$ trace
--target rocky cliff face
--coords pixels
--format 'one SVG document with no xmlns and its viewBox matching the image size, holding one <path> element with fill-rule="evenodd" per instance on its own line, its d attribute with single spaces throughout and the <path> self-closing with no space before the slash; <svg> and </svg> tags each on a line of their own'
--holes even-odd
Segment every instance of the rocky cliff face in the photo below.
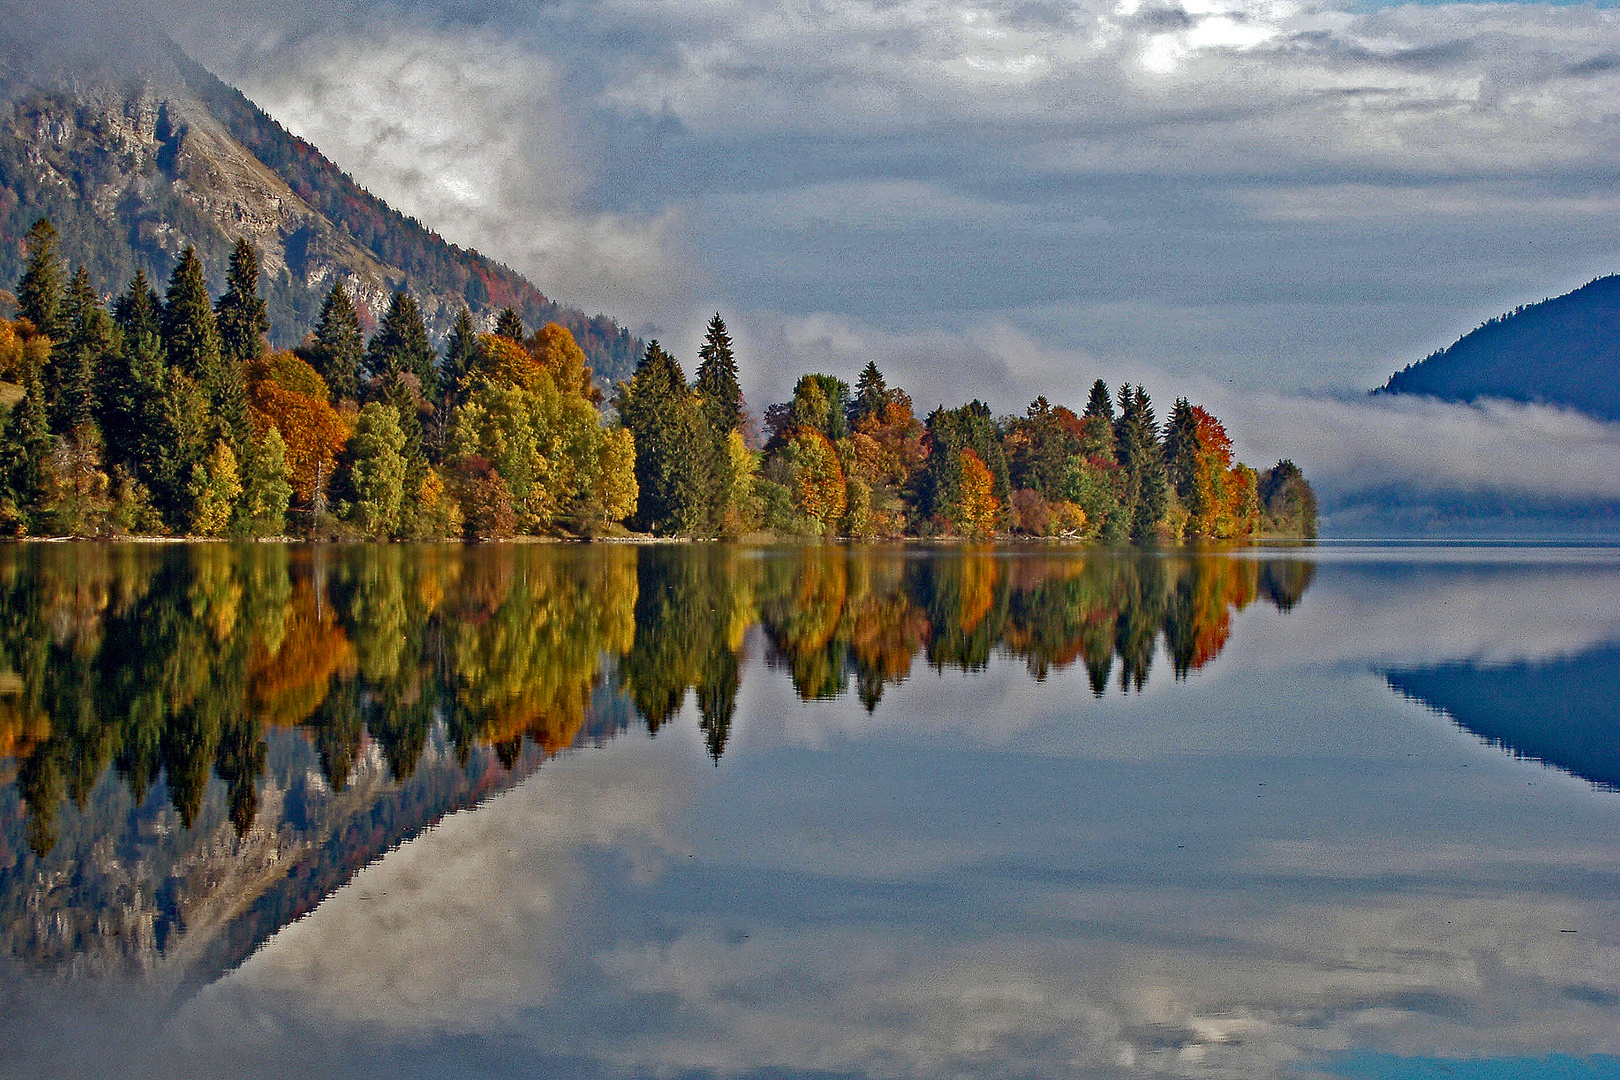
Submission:
<svg viewBox="0 0 1620 1080">
<path fill-rule="evenodd" d="M 0 39 L 0 284 L 17 280 L 24 256 L 20 239 L 35 219 L 45 214 L 57 225 L 68 262 L 86 265 L 97 287 L 108 296 L 122 289 L 138 266 L 160 285 L 187 244 L 195 246 L 219 289 L 234 239 L 244 235 L 261 250 L 275 345 L 294 345 L 308 331 L 332 282 L 342 279 L 358 298 L 363 317 L 380 314 L 393 290 L 408 287 L 417 295 L 432 332 L 443 333 L 464 303 L 486 327 L 502 306 L 516 307 L 530 326 L 557 320 L 573 331 L 604 382 L 629 374 L 641 344 L 612 320 L 555 304 L 513 271 L 452 245 L 360 188 L 338 168 L 166 42 L 147 33 L 131 50 L 138 60 L 119 69 L 81 58 L 56 62 L 44 73 L 25 42 Z"/>
</svg>

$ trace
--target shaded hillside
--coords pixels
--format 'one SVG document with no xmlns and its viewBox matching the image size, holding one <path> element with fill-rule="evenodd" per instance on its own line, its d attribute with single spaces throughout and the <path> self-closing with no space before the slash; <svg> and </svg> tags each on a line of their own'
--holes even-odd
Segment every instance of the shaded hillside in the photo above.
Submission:
<svg viewBox="0 0 1620 1080">
<path fill-rule="evenodd" d="M 1430 395 L 1447 401 L 1470 402 L 1483 398 L 1551 404 L 1578 409 L 1604 420 L 1620 420 L 1620 279 L 1613 275 L 1596 280 L 1566 295 L 1522 307 L 1482 325 L 1452 345 L 1396 373 L 1378 392 Z"/>
<path fill-rule="evenodd" d="M 23 267 L 22 236 L 37 217 L 47 214 L 61 233 L 63 255 L 70 264 L 84 263 L 104 296 L 121 289 L 139 266 L 161 283 L 187 243 L 198 248 L 216 291 L 221 291 L 231 245 L 244 235 L 262 250 L 274 344 L 294 345 L 314 322 L 322 299 L 335 280 L 345 280 L 361 302 L 363 317 L 380 315 L 392 290 L 407 286 L 418 296 L 432 332 L 442 334 L 464 302 L 486 327 L 501 307 L 514 306 L 531 327 L 555 320 L 571 329 L 600 378 L 609 383 L 631 372 L 642 344 L 613 320 L 556 304 L 515 272 L 473 251 L 456 247 L 363 189 L 335 165 L 163 39 L 155 37 L 136 45 L 137 71 L 40 75 L 17 57 L 28 44 L 0 35 L 0 195 L 0 285 L 15 283 Z"/>
<path fill-rule="evenodd" d="M 1486 666 L 1468 663 L 1443 664 L 1421 669 L 1387 672 L 1385 676 L 1392 689 L 1448 715 L 1459 727 L 1519 758 L 1530 759 L 1558 768 L 1606 790 L 1620 790 L 1620 705 L 1613 692 L 1620 669 L 1620 646 L 1607 645 L 1576 656 L 1545 661 Z"/>
</svg>

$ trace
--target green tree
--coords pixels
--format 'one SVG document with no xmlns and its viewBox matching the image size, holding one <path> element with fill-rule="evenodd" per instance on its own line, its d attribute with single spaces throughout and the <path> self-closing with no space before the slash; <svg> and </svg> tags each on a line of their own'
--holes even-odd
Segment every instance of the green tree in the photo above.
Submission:
<svg viewBox="0 0 1620 1080">
<path fill-rule="evenodd" d="M 704 526 L 711 475 L 709 455 L 692 453 L 692 447 L 703 445 L 706 428 L 699 406 L 687 386 L 679 363 L 655 341 L 650 341 L 634 376 L 621 386 L 616 404 L 620 420 L 633 436 L 636 450 L 636 479 L 639 493 L 635 527 L 664 535 L 693 533 Z"/>
<path fill-rule="evenodd" d="M 743 404 L 731 340 L 720 314 L 716 313 L 709 322 L 704 341 L 699 351 L 700 362 L 697 372 L 696 391 L 702 401 L 705 417 L 711 430 L 722 440 L 731 431 L 741 427 L 743 420 Z"/>
<path fill-rule="evenodd" d="M 242 365 L 257 359 L 265 353 L 265 336 L 269 330 L 266 302 L 260 294 L 261 267 L 259 254 L 252 244 L 244 238 L 239 238 L 232 253 L 227 278 L 227 288 L 215 304 L 216 323 L 221 342 L 221 354 L 226 361 Z"/>
<path fill-rule="evenodd" d="M 359 391 L 359 373 L 364 351 L 364 343 L 359 319 L 351 297 L 343 283 L 339 281 L 332 286 L 325 299 L 314 331 L 314 344 L 309 361 L 326 382 L 333 405 L 344 399 L 356 399 Z"/>
<path fill-rule="evenodd" d="M 286 512 L 292 495 L 284 441 L 278 429 L 271 427 L 259 444 L 254 447 L 245 470 L 242 496 L 236 510 L 235 533 L 254 536 L 280 536 L 286 530 Z"/>
<path fill-rule="evenodd" d="M 388 309 L 368 344 L 365 359 L 366 376 L 374 380 L 393 372 L 415 376 L 421 387 L 433 386 L 435 353 L 430 343 L 419 305 L 411 293 L 402 290 L 394 293 Z"/>
<path fill-rule="evenodd" d="M 101 370 L 98 391 L 100 406 L 98 419 L 104 435 L 109 465 L 130 467 L 142 483 L 150 487 L 160 434 L 165 367 L 158 320 L 159 300 L 143 273 L 139 268 L 125 292 L 114 302 L 113 317 L 119 329 L 119 348 Z"/>
<path fill-rule="evenodd" d="M 506 306 L 498 313 L 494 333 L 521 345 L 525 343 L 527 333 L 520 315 L 512 306 Z"/>
<path fill-rule="evenodd" d="M 1121 385 L 1118 392 L 1119 414 L 1115 422 L 1119 462 L 1124 474 L 1125 490 L 1121 501 L 1130 538 L 1137 543 L 1151 541 L 1168 508 L 1169 485 L 1156 420 L 1149 397 L 1142 386 Z"/>
<path fill-rule="evenodd" d="M 111 363 L 119 347 L 117 329 L 92 288 L 87 270 L 81 266 L 70 282 L 62 315 L 64 336 L 55 343 L 45 373 L 46 396 L 50 404 L 52 429 L 64 434 L 96 419 L 98 411 L 97 373 Z"/>
<path fill-rule="evenodd" d="M 447 414 L 451 406 L 464 400 L 464 382 L 474 367 L 478 353 L 477 335 L 469 309 L 464 306 L 458 313 L 445 340 L 444 355 L 439 371 L 439 400 L 441 404 L 440 412 Z"/>
<path fill-rule="evenodd" d="M 361 411 L 354 435 L 349 442 L 350 484 L 354 497 L 343 509 L 343 515 L 364 535 L 380 538 L 391 536 L 399 526 L 407 463 L 403 453 L 406 438 L 400 428 L 398 412 L 391 406 L 371 401 Z"/>
<path fill-rule="evenodd" d="M 59 235 L 48 218 L 40 216 L 28 230 L 24 242 L 28 252 L 28 261 L 17 288 L 18 316 L 32 323 L 37 331 L 57 340 L 64 335 L 62 308 L 64 297 L 65 274 L 58 252 Z"/>
<path fill-rule="evenodd" d="M 194 248 L 188 246 L 171 274 L 160 319 L 160 330 L 168 362 L 202 386 L 208 386 L 217 380 L 221 354 L 221 345 L 203 268 Z"/>
<path fill-rule="evenodd" d="M 5 479 L 9 492 L 6 527 L 30 532 L 37 528 L 44 506 L 46 464 L 52 442 L 43 384 L 37 367 L 31 364 L 25 372 L 25 393 L 21 401 L 13 407 L 6 419 L 0 445 L 4 457 Z"/>
</svg>

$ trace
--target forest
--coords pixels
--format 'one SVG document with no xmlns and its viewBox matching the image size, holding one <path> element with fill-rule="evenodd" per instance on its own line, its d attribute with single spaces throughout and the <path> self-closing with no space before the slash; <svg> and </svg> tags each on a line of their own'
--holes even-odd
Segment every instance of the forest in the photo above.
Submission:
<svg viewBox="0 0 1620 1080">
<path fill-rule="evenodd" d="M 917 417 L 911 398 L 869 362 L 854 384 L 821 372 L 802 375 L 789 401 L 769 406 L 758 424 L 742 398 L 731 340 L 719 314 L 709 322 L 693 381 L 658 341 L 649 342 L 632 376 L 604 396 L 573 334 L 554 322 L 530 331 L 511 307 L 483 334 L 465 309 L 436 349 L 412 293 L 401 289 L 370 329 L 342 283 L 333 286 L 299 347 L 271 351 L 258 252 L 244 239 L 235 243 L 222 295 L 210 297 L 202 260 L 188 247 L 160 295 L 140 271 L 108 305 L 82 266 L 69 276 L 51 223 L 42 217 L 29 231 L 13 319 L 0 320 L 0 378 L 10 383 L 0 441 L 0 532 L 13 536 L 370 539 L 486 539 L 627 535 L 706 538 L 1038 537 L 1143 544 L 1241 540 L 1260 535 L 1315 536 L 1316 499 L 1299 468 L 1285 459 L 1261 473 L 1235 460 L 1225 427 L 1205 409 L 1178 398 L 1162 426 L 1144 388 L 1095 381 L 1081 413 L 1039 397 L 1022 416 L 997 417 L 980 400 Z"/>
</svg>

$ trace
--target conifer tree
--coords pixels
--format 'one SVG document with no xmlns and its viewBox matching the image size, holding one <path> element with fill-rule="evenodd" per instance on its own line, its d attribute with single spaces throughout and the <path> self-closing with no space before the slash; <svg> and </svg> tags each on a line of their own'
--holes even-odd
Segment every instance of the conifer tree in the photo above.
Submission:
<svg viewBox="0 0 1620 1080">
<path fill-rule="evenodd" d="M 445 340 L 444 358 L 439 371 L 441 413 L 448 413 L 450 406 L 462 402 L 463 382 L 475 364 L 478 350 L 475 330 L 470 311 L 464 306 L 457 315 Z"/>
<path fill-rule="evenodd" d="M 706 531 L 717 533 L 723 528 L 728 513 L 732 486 L 729 435 L 743 423 L 742 399 L 731 341 L 722 318 L 717 312 L 708 324 L 705 340 L 699 351 L 700 359 L 695 389 L 705 421 L 706 433 L 703 450 L 708 459 L 707 470 L 710 479 L 705 494 Z"/>
<path fill-rule="evenodd" d="M 57 340 L 65 334 L 62 317 L 65 287 L 64 272 L 58 252 L 58 233 L 47 217 L 40 217 L 30 228 L 25 238 L 29 258 L 18 286 L 18 316 L 30 321 L 37 331 Z"/>
<path fill-rule="evenodd" d="M 98 420 L 104 435 L 109 466 L 129 466 L 143 483 L 150 485 L 148 453 L 155 435 L 162 390 L 163 359 L 158 327 L 158 298 L 139 267 L 127 290 L 115 300 L 112 314 L 119 331 L 119 348 L 98 373 Z"/>
<path fill-rule="evenodd" d="M 1196 505 L 1199 443 L 1197 418 L 1189 401 L 1183 397 L 1176 400 L 1166 426 L 1163 443 L 1163 454 L 1169 481 L 1181 501 L 1195 517 L 1204 509 Z"/>
<path fill-rule="evenodd" d="M 693 446 L 701 444 L 706 425 L 677 361 L 655 341 L 650 341 L 633 377 L 621 386 L 617 402 L 620 420 L 631 433 L 635 444 L 635 471 L 639 492 L 635 527 L 665 535 L 695 532 L 705 524 L 705 493 L 710 482 L 708 455 L 691 453 Z"/>
<path fill-rule="evenodd" d="M 239 238 L 232 253 L 227 279 L 227 288 L 214 306 L 223 359 L 241 365 L 257 359 L 265 352 L 265 336 L 269 330 L 266 302 L 260 294 L 260 257 L 254 246 L 244 238 Z"/>
<path fill-rule="evenodd" d="M 421 386 L 426 387 L 433 385 L 435 353 L 430 343 L 419 305 L 408 291 L 394 293 L 389 307 L 367 347 L 365 365 L 368 378 L 375 379 L 396 371 L 417 377 Z"/>
<path fill-rule="evenodd" d="M 359 388 L 359 370 L 363 358 L 364 344 L 359 318 L 351 298 L 343 283 L 336 282 L 325 298 L 314 332 L 315 346 L 312 364 L 327 383 L 332 403 L 357 397 Z"/>
<path fill-rule="evenodd" d="M 521 317 L 513 307 L 507 306 L 498 313 L 494 331 L 496 335 L 501 336 L 521 345 L 525 343 L 526 331 Z"/>
<path fill-rule="evenodd" d="M 3 449 L 7 484 L 20 519 L 17 523 L 27 530 L 35 528 L 46 508 L 42 505 L 45 492 L 45 464 L 52 440 L 41 372 L 36 365 L 29 365 L 24 374 L 25 395 L 7 417 L 0 445 Z"/>
<path fill-rule="evenodd" d="M 889 401 L 889 393 L 883 376 L 874 361 L 869 361 L 858 378 L 850 408 L 849 424 L 852 429 L 865 417 L 880 414 Z"/>
<path fill-rule="evenodd" d="M 45 373 L 45 391 L 50 407 L 52 430 L 65 434 L 97 418 L 97 372 L 112 359 L 118 348 L 116 327 L 91 287 L 87 270 L 81 266 L 69 284 L 62 320 L 64 335 L 54 346 Z"/>
<path fill-rule="evenodd" d="M 709 322 L 705 339 L 699 351 L 700 363 L 697 373 L 696 391 L 702 400 L 704 412 L 712 431 L 722 438 L 741 425 L 743 418 L 742 398 L 731 340 L 720 314 L 716 313 Z"/>
<path fill-rule="evenodd" d="M 171 274 L 160 319 L 160 330 L 168 363 L 206 387 L 217 379 L 221 353 L 221 344 L 202 265 L 193 247 L 188 246 Z"/>
</svg>

